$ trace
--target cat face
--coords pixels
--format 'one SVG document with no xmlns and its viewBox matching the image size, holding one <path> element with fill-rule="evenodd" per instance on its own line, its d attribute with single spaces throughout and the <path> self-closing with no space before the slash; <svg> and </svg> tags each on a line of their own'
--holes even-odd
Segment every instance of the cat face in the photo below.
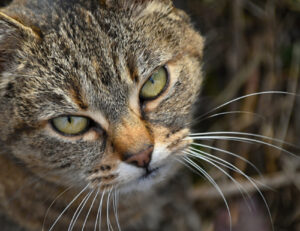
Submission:
<svg viewBox="0 0 300 231">
<path fill-rule="evenodd" d="M 39 14 L 27 19 L 25 14 L 8 13 L 0 15 L 0 56 L 6 58 L 0 61 L 1 76 L 0 81 L 0 112 L 1 142 L 10 153 L 30 170 L 44 178 L 61 184 L 86 185 L 103 189 L 114 187 L 141 189 L 164 178 L 170 170 L 175 159 L 190 143 L 184 138 L 188 135 L 192 107 L 202 82 L 201 71 L 201 63 L 203 42 L 201 36 L 195 32 L 182 12 L 174 9 L 169 1 L 118 1 L 118 4 L 107 1 L 94 1 L 83 6 L 78 2 L 67 7 L 52 5 L 47 21 L 39 20 Z"/>
</svg>

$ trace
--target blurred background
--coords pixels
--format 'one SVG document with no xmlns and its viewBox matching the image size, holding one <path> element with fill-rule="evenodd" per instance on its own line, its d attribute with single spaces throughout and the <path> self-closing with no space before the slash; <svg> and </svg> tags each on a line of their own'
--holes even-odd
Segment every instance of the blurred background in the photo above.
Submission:
<svg viewBox="0 0 300 231">
<path fill-rule="evenodd" d="M 201 119 L 195 122 L 194 132 L 200 132 L 227 131 L 252 133 L 277 139 L 299 146 L 300 142 L 300 97 L 282 94 L 264 94 L 247 97 L 207 114 L 211 109 L 238 97 L 258 92 L 275 91 L 282 91 L 300 95 L 300 0 L 175 0 L 176 6 L 183 9 L 191 16 L 193 24 L 206 37 L 206 45 L 204 57 L 204 71 L 206 79 L 199 101 L 196 113 Z M 222 152 L 206 149 L 212 154 L 228 161 L 256 180 L 258 187 L 262 191 L 271 212 L 275 231 L 300 231 L 300 173 L 299 148 L 257 137 L 251 137 L 275 146 L 264 145 L 260 143 L 232 141 L 227 138 L 207 141 L 201 143 L 233 152 L 250 161 L 258 168 L 261 174 L 257 173 L 253 167 L 242 160 Z M 254 230 L 261 231 L 272 230 L 266 206 L 262 198 L 253 185 L 244 177 L 231 170 L 225 169 L 250 195 L 250 207 L 244 200 L 241 193 L 235 185 L 225 174 L 213 167 L 201 162 L 200 165 L 213 177 L 220 187 L 228 201 L 232 214 L 233 230 L 240 231 Z M 207 180 L 202 180 L 194 175 L 194 185 L 190 192 L 202 220 L 203 230 L 208 231 L 222 231 L 228 230 L 227 211 L 221 196 Z M 299 157 L 294 156 L 279 149 L 282 148 L 288 150 Z M 233 134 L 229 136 L 250 137 Z"/>
<path fill-rule="evenodd" d="M 246 174 L 254 179 L 265 198 L 265 202 L 256 188 L 245 177 L 229 169 L 223 168 L 232 178 L 239 182 L 244 190 L 249 194 L 249 198 L 243 196 L 233 181 L 221 171 L 202 161 L 197 163 L 206 170 L 218 184 L 223 192 L 230 208 L 233 226 L 233 231 L 271 231 L 272 227 L 266 204 L 268 205 L 273 221 L 274 231 L 300 231 L 300 173 L 299 148 L 295 147 L 300 145 L 300 97 L 293 94 L 300 94 L 299 74 L 300 70 L 300 0 L 174 0 L 176 7 L 183 9 L 191 16 L 193 24 L 206 38 L 206 45 L 204 57 L 204 71 L 206 80 L 195 111 L 194 132 L 240 132 L 257 134 L 258 136 L 225 133 L 216 135 L 223 137 L 200 142 L 204 144 L 232 152 L 251 162 L 259 170 L 260 174 L 248 163 L 227 153 L 211 149 L 201 149 L 221 158 L 233 164 Z M 229 231 L 228 213 L 224 201 L 215 188 L 207 181 L 191 173 L 192 185 L 186 192 L 193 202 L 202 224 L 202 231 Z M 239 97 L 258 92 L 267 92 L 243 98 L 217 110 L 211 111 L 216 107 Z M 256 139 L 260 142 L 242 139 L 236 141 L 237 137 Z M 284 91 L 292 94 L 270 93 L 270 91 Z M 5 5 L 10 0 L 0 0 L 0 6 Z M 273 140 L 261 137 L 266 136 L 277 140 Z M 287 142 L 293 145 L 280 142 L 278 140 Z"/>
</svg>

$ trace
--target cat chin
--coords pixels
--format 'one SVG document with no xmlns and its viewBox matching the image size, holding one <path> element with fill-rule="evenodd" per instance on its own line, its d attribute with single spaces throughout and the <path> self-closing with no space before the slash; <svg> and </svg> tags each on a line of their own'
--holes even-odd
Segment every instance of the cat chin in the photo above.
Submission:
<svg viewBox="0 0 300 231">
<path fill-rule="evenodd" d="M 151 173 L 147 174 L 144 171 L 140 176 L 140 177 L 134 179 L 121 185 L 119 189 L 121 194 L 126 194 L 134 192 L 143 192 L 152 190 L 157 185 L 166 180 L 171 172 L 172 166 L 171 164 L 166 164 L 159 167 L 154 168 Z"/>
</svg>

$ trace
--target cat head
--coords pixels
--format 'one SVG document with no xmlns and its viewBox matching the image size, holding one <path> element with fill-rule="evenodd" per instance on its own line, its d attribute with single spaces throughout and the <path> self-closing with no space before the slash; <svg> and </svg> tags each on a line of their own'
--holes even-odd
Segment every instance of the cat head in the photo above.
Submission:
<svg viewBox="0 0 300 231">
<path fill-rule="evenodd" d="M 171 1 L 114 0 L 100 1 L 50 1 L 42 0 L 37 7 L 34 1 L 21 1 L 23 5 L 22 12 L 16 3 L 4 10 L 0 14 L 0 138 L 4 154 L 9 154 L 26 168 L 44 178 L 61 184 L 84 185 L 106 189 L 115 186 L 121 186 L 142 188 L 165 177 L 175 159 L 190 143 L 184 139 L 188 135 L 191 116 L 191 109 L 202 83 L 201 70 L 203 39 L 192 27 L 186 15 L 173 7 Z"/>
</svg>

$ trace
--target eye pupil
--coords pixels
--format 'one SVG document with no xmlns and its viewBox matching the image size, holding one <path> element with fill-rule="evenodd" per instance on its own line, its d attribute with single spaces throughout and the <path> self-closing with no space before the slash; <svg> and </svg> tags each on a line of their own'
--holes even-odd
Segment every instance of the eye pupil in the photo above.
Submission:
<svg viewBox="0 0 300 231">
<path fill-rule="evenodd" d="M 67 118 L 68 123 L 72 124 L 70 123 L 72 123 L 72 119 L 69 115 Z"/>
<path fill-rule="evenodd" d="M 154 81 L 153 77 L 150 77 L 149 81 L 153 84 L 155 83 L 155 79 Z"/>
</svg>

